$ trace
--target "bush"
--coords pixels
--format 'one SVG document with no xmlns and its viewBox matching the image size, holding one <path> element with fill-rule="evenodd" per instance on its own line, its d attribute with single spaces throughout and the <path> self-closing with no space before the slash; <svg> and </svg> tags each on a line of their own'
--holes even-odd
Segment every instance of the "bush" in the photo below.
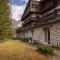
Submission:
<svg viewBox="0 0 60 60">
<path fill-rule="evenodd" d="M 51 47 L 43 46 L 39 46 L 38 49 L 38 51 L 43 53 L 46 54 L 53 54 L 53 49 Z"/>
</svg>

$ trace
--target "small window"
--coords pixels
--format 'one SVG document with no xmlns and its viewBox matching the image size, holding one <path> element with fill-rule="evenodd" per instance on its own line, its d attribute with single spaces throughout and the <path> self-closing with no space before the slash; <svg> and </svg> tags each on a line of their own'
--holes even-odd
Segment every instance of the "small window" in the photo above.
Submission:
<svg viewBox="0 0 60 60">
<path fill-rule="evenodd" d="M 48 42 L 48 31 L 46 30 L 44 31 L 45 37 L 45 42 Z"/>
<path fill-rule="evenodd" d="M 32 38 L 33 36 L 34 31 L 32 29 L 31 34 L 32 32 Z"/>
<path fill-rule="evenodd" d="M 32 8 L 37 8 L 38 6 L 36 4 L 32 4 Z"/>
<path fill-rule="evenodd" d="M 39 19 L 39 15 L 36 15 L 36 18 Z"/>
<path fill-rule="evenodd" d="M 32 17 L 36 17 L 36 14 L 32 14 Z"/>
</svg>

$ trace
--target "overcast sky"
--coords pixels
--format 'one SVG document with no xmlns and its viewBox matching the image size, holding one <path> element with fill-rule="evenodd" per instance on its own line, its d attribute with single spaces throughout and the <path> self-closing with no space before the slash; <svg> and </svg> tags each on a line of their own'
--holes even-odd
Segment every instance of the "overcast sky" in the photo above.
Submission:
<svg viewBox="0 0 60 60">
<path fill-rule="evenodd" d="M 25 8 L 27 4 L 28 0 L 10 0 L 11 8 L 12 18 L 16 20 L 20 20 L 24 11 Z"/>
</svg>

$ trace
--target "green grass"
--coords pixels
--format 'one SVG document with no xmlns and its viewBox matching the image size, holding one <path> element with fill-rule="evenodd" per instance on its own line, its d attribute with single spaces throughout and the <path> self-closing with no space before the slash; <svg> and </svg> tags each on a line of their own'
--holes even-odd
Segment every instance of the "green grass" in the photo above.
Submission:
<svg viewBox="0 0 60 60">
<path fill-rule="evenodd" d="M 38 47 L 37 51 L 44 54 L 49 55 L 53 55 L 53 51 L 54 52 L 53 48 L 52 48 L 49 46 L 38 46 Z"/>
<path fill-rule="evenodd" d="M 27 44 L 26 44 L 22 42 L 20 42 L 16 40 L 10 40 L 0 43 L 0 60 L 49 60 L 49 58 L 47 56 L 43 55 L 42 55 L 38 53 L 34 50 L 33 49 L 28 47 Z"/>
</svg>

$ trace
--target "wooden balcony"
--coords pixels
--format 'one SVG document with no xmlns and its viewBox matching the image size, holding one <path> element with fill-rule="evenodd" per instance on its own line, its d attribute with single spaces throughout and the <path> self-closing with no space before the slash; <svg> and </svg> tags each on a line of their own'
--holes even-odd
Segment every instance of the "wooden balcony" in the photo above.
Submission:
<svg viewBox="0 0 60 60">
<path fill-rule="evenodd" d="M 53 2 L 51 1 L 49 2 L 43 6 L 43 11 L 51 7 L 52 6 L 54 6 Z"/>
<path fill-rule="evenodd" d="M 52 0 L 50 1 L 49 1 L 45 3 L 45 1 L 41 2 L 40 5 L 40 13 L 43 14 L 52 9 L 56 7 L 57 6 L 57 2 Z"/>
<path fill-rule="evenodd" d="M 38 13 L 38 10 L 35 8 L 29 8 L 24 15 L 22 19 L 23 20 L 31 14 L 34 13 Z"/>
<path fill-rule="evenodd" d="M 31 22 L 31 16 L 27 17 L 29 18 L 26 18 L 22 24 L 23 25 L 27 24 L 30 20 Z"/>
<path fill-rule="evenodd" d="M 39 15 L 37 14 L 32 14 L 30 15 L 26 18 L 22 24 L 23 26 L 27 24 L 29 24 L 29 22 L 34 22 L 39 20 Z"/>
<path fill-rule="evenodd" d="M 24 28 L 22 29 L 27 30 L 33 28 L 36 24 L 36 22 L 32 23 L 34 22 L 32 22 L 28 24 L 22 27 Z"/>
<path fill-rule="evenodd" d="M 52 22 L 58 21 L 58 19 L 60 16 L 60 8 L 57 8 L 58 6 L 57 7 L 49 11 L 42 15 L 41 14 L 40 20 L 40 24 L 42 24 Z"/>
</svg>

